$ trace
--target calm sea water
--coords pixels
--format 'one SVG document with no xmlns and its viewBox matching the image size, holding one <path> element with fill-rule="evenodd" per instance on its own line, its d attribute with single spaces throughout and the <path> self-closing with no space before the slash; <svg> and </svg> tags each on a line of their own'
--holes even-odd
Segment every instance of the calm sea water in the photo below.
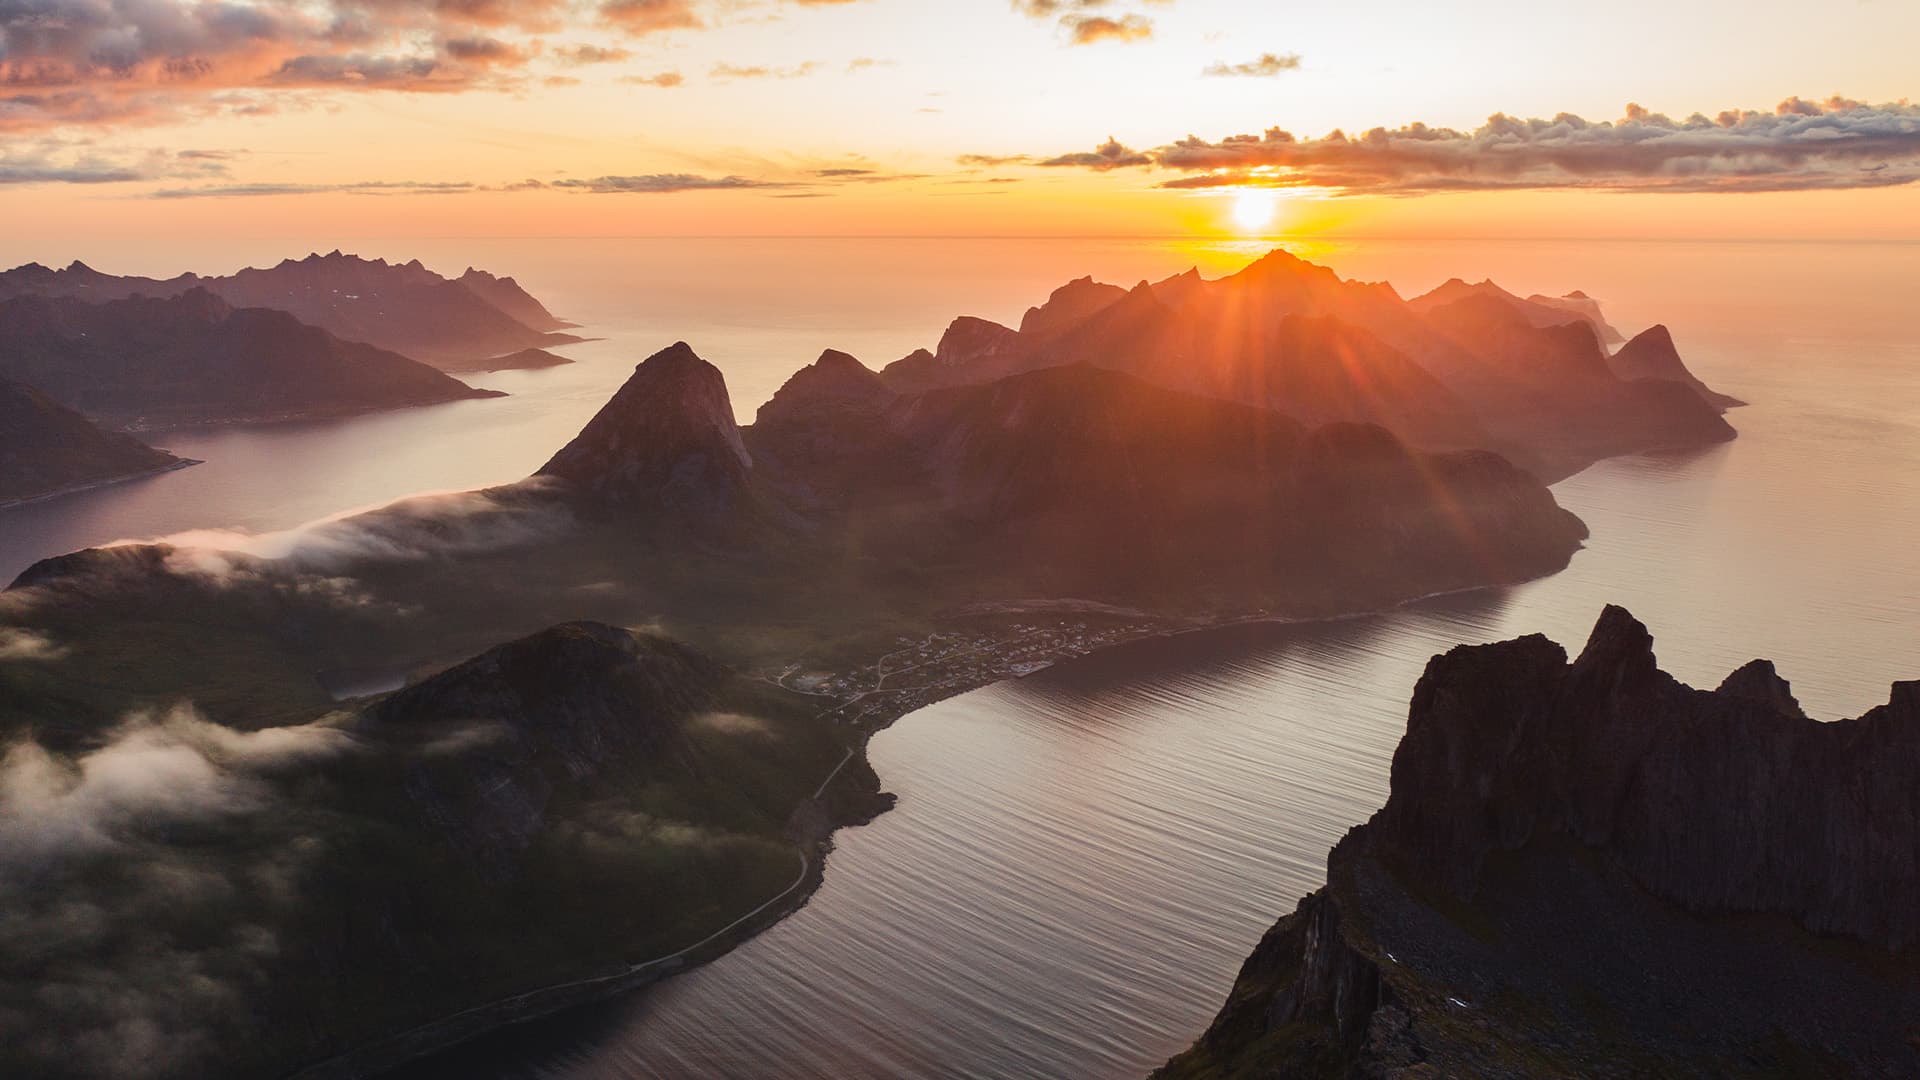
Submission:
<svg viewBox="0 0 1920 1080">
<path fill-rule="evenodd" d="M 1428 657 L 1455 644 L 1543 631 L 1576 650 L 1604 602 L 1624 603 L 1652 627 L 1662 664 L 1686 681 L 1707 686 L 1756 655 L 1774 658 L 1813 715 L 1850 716 L 1886 699 L 1888 682 L 1920 669 L 1920 339 L 1902 293 L 1920 278 L 1920 246 L 1494 243 L 1304 247 L 1349 275 L 1393 280 L 1409 296 L 1451 276 L 1493 276 L 1519 292 L 1586 289 L 1625 331 L 1667 321 L 1693 368 L 1715 386 L 1755 403 L 1731 415 L 1743 437 L 1708 451 L 1607 461 L 1555 487 L 1594 535 L 1567 572 L 1529 585 L 1437 600 L 1394 613 L 1317 625 L 1250 627 L 1137 644 L 953 699 L 906 717 L 872 743 L 874 764 L 901 804 L 870 826 L 841 833 L 822 888 L 805 909 L 716 962 L 642 994 L 511 1032 L 417 1071 L 436 1075 L 574 1077 L 1136 1077 L 1188 1043 L 1214 1013 L 1244 955 L 1274 918 L 1322 881 L 1326 848 L 1380 805 L 1411 688 Z M 453 273 L 469 261 L 518 275 L 557 310 L 614 339 L 577 349 L 578 366 L 483 380 L 516 396 L 322 425 L 177 438 L 170 446 L 216 464 L 0 516 L 0 554 L 8 565 L 82 543 L 203 526 L 275 527 L 414 490 L 503 481 L 537 466 L 650 349 L 682 336 L 726 371 L 743 419 L 794 368 L 830 344 L 879 363 L 934 340 L 948 317 L 962 311 L 1010 321 L 1051 286 L 1086 271 L 1124 283 L 1185 268 L 1223 269 L 1246 252 L 1145 243 L 613 241 L 447 245 L 422 257 Z"/>
</svg>

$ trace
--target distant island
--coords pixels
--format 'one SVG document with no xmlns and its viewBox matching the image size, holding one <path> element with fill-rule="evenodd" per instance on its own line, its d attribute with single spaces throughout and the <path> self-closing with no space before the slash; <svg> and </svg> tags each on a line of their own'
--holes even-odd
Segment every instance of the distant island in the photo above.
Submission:
<svg viewBox="0 0 1920 1080">
<path fill-rule="evenodd" d="M 216 277 L 187 273 L 166 279 L 105 274 L 77 261 L 60 271 L 32 263 L 0 273 L 0 299 L 23 296 L 78 299 L 94 303 L 137 297 L 165 299 L 202 289 L 235 308 L 267 308 L 286 312 L 347 341 L 366 343 L 450 371 L 488 370 L 490 359 L 523 349 L 572 343 L 583 339 L 563 332 L 574 325 L 556 318 L 510 277 L 502 278 L 470 267 L 460 278 L 448 279 L 425 268 L 418 260 L 399 265 L 335 251 Z"/>
<path fill-rule="evenodd" d="M 585 340 L 559 331 L 573 325 L 556 318 L 512 279 L 470 268 L 457 279 L 445 279 L 414 262 L 398 266 L 335 252 L 217 278 L 186 274 L 165 280 L 107 275 L 77 262 L 60 271 L 33 263 L 0 273 L 0 378 L 34 395 L 31 406 L 17 389 L 8 401 L 23 419 L 0 435 L 10 475 L 0 479 L 0 505 L 146 475 L 184 464 L 148 447 L 144 456 L 119 434 L 203 425 L 269 423 L 502 396 L 498 391 L 475 388 L 412 356 L 425 356 L 442 367 L 474 371 L 550 367 L 572 362 L 537 346 Z M 88 435 L 69 420 L 53 421 L 49 407 L 66 409 L 100 430 Z"/>
<path fill-rule="evenodd" d="M 136 297 L 99 302 L 26 296 L 0 302 L 0 375 L 32 386 L 65 405 L 112 426 L 133 429 L 315 417 L 501 395 L 496 391 L 475 389 L 435 369 L 375 346 L 343 339 L 274 308 L 235 308 L 205 289 L 196 288 L 165 299 Z"/>
<path fill-rule="evenodd" d="M 872 732 L 928 702 L 1120 641 L 1248 619 L 1305 618 L 1381 609 L 1423 595 L 1526 580 L 1564 568 L 1587 534 L 1538 477 L 1485 448 L 1432 449 L 1367 418 L 1166 384 L 1167 368 L 1034 362 L 1004 335 L 1074 335 L 1108 292 L 1081 282 L 1022 331 L 956 323 L 969 349 L 875 370 L 834 349 L 800 370 L 741 428 L 721 373 L 682 342 L 656 352 L 534 477 L 487 491 L 422 497 L 274 537 L 264 553 L 161 542 L 93 549 L 39 562 L 0 595 L 0 632 L 20 658 L 0 663 L 0 718 L 61 776 L 153 746 L 197 758 L 244 802 L 183 800 L 105 849 L 56 847 L 19 904 L 82 896 L 102 912 L 103 933 L 35 935 L 34 985 L 82 986 L 99 970 L 140 970 L 110 1010 L 77 992 L 63 1009 L 28 1008 L 42 1037 L 0 1049 L 0 1065 L 52 1076 L 112 1066 L 58 1050 L 81 1032 L 137 1022 L 165 1031 L 180 1057 L 154 1072 L 186 1076 L 212 1058 L 258 1071 L 353 1077 L 499 1024 L 653 979 L 723 949 L 805 899 L 835 827 L 886 808 L 863 748 Z M 185 859 L 228 884 L 274 874 L 302 887 L 184 907 L 146 889 Z M 1281 319 L 1272 340 L 1318 343 L 1431 383 L 1394 350 L 1324 316 Z M 247 1010 L 176 997 L 160 945 L 197 934 L 222 994 L 247 993 Z M 1674 382 L 1651 397 L 1700 400 Z M 1322 385 L 1285 371 L 1271 385 Z"/>
<path fill-rule="evenodd" d="M 1920 969 L 1913 964 L 1919 936 L 1920 683 L 1895 683 L 1891 701 L 1857 719 L 1825 723 L 1808 719 L 1769 662 L 1752 661 L 1710 692 L 1688 688 L 1658 669 L 1647 629 L 1621 608 L 1607 608 L 1577 660 L 1538 635 L 1436 656 L 1416 687 L 1386 806 L 1329 854 L 1328 883 L 1272 928 L 1246 962 L 1218 1018 L 1194 1046 L 1154 1075 L 1162 1080 L 1230 1076 L 1708 1077 L 1920 1075 Z"/>
</svg>

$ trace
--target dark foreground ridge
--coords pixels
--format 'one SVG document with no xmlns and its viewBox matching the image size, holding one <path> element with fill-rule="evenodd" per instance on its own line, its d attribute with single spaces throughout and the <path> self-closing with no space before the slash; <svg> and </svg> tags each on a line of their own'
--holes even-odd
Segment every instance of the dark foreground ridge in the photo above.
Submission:
<svg viewBox="0 0 1920 1080">
<path fill-rule="evenodd" d="M 1330 853 L 1329 884 L 1271 930 L 1244 966 L 1225 1007 L 1201 1040 L 1157 1076 L 1910 1076 L 1920 1074 L 1920 907 L 1920 683 L 1896 683 L 1891 702 L 1856 719 L 1823 724 L 1806 717 L 1769 663 L 1754 661 L 1712 691 L 1692 690 L 1658 669 L 1647 629 L 1622 609 L 1608 607 L 1578 660 L 1538 635 L 1436 656 L 1416 689 L 1385 808 Z"/>
</svg>

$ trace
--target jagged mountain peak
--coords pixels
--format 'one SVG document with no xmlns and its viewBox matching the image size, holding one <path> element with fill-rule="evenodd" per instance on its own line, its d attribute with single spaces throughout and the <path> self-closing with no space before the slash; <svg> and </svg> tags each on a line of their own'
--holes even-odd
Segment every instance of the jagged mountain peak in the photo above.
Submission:
<svg viewBox="0 0 1920 1080">
<path fill-rule="evenodd" d="M 581 494 L 606 503 L 713 511 L 730 506 L 735 492 L 747 481 L 752 465 L 737 426 L 723 375 L 682 340 L 644 359 L 625 383 L 571 442 L 559 451 L 536 475 L 562 478 Z"/>
</svg>

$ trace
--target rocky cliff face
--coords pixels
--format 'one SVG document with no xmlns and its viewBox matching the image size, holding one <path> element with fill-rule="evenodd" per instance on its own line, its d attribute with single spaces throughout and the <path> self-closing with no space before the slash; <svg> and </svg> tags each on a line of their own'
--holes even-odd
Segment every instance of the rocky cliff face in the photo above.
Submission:
<svg viewBox="0 0 1920 1080">
<path fill-rule="evenodd" d="M 1911 899 L 1920 888 L 1920 683 L 1895 683 L 1892 701 L 1853 721 L 1810 721 L 1769 663 L 1752 662 L 1711 692 L 1688 688 L 1658 669 L 1645 626 L 1610 606 L 1577 660 L 1538 635 L 1436 656 L 1415 692 L 1386 807 L 1333 849 L 1327 886 L 1276 926 L 1249 960 L 1212 1029 L 1162 1071 L 1166 1077 L 1234 1076 L 1910 1076 L 1920 1069 L 1919 917 Z"/>
<path fill-rule="evenodd" d="M 723 375 L 681 341 L 649 357 L 572 441 L 559 451 L 537 474 L 562 479 L 577 493 L 604 504 L 716 515 L 735 506 L 751 474 L 752 462 L 736 424 Z"/>
<path fill-rule="evenodd" d="M 1553 837 L 1570 839 L 1616 859 L 1646 890 L 1694 912 L 1783 914 L 1815 933 L 1843 935 L 1894 951 L 1920 939 L 1920 816 L 1920 683 L 1896 683 L 1891 702 L 1855 720 L 1821 723 L 1801 716 L 1785 682 L 1754 664 L 1740 670 L 1721 691 L 1694 691 L 1658 669 L 1647 630 L 1622 609 L 1609 606 L 1579 658 L 1568 665 L 1558 647 L 1538 636 L 1494 646 L 1458 649 L 1435 660 L 1415 691 L 1407 733 L 1394 757 L 1392 797 L 1373 826 L 1380 849 L 1466 900 L 1475 895 L 1489 857 Z"/>
</svg>

